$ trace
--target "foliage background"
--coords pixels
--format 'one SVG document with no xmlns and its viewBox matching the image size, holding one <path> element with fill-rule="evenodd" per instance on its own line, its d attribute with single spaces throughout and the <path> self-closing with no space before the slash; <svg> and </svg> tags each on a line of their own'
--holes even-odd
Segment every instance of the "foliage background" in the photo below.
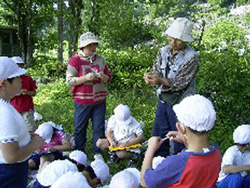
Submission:
<svg viewBox="0 0 250 188">
<path fill-rule="evenodd" d="M 155 88 L 145 85 L 143 78 L 143 74 L 149 71 L 159 48 L 165 45 L 167 40 L 164 32 L 174 17 L 185 16 L 192 20 L 195 24 L 194 31 L 195 41 L 190 45 L 199 52 L 200 65 L 197 77 L 197 92 L 209 98 L 214 104 L 217 114 L 216 125 L 210 135 L 211 140 L 217 143 L 223 152 L 233 143 L 232 136 L 233 131 L 238 125 L 250 122 L 250 64 L 249 43 L 245 36 L 250 34 L 249 27 L 250 13 L 235 16 L 230 14 L 230 6 L 248 5 L 249 1 L 244 0 L 236 1 L 222 0 L 218 1 L 172 0 L 167 1 L 161 0 L 134 1 L 126 0 L 90 0 L 84 1 L 80 19 L 82 23 L 74 30 L 70 27 L 70 21 L 76 21 L 68 11 L 69 7 L 65 6 L 64 35 L 64 64 L 57 59 L 58 36 L 55 18 L 57 14 L 56 9 L 52 5 L 57 1 L 42 1 L 36 0 L 34 5 L 43 7 L 47 11 L 43 12 L 37 9 L 35 20 L 32 21 L 34 38 L 34 52 L 28 68 L 30 75 L 35 78 L 49 78 L 53 81 L 48 84 L 39 84 L 37 94 L 34 98 L 36 109 L 44 117 L 43 121 L 53 121 L 57 124 L 62 124 L 66 132 L 74 132 L 73 118 L 74 106 L 69 88 L 65 83 L 65 73 L 69 56 L 70 40 L 69 33 L 77 34 L 91 30 L 97 34 L 102 42 L 97 52 L 104 56 L 113 75 L 113 79 L 108 87 L 109 93 L 107 100 L 107 119 L 113 113 L 113 109 L 120 103 L 127 104 L 130 108 L 133 116 L 145 124 L 144 132 L 147 139 L 150 137 L 154 121 L 154 114 L 156 109 L 157 99 L 155 95 Z M 1 24 L 15 25 L 15 18 L 7 11 L 8 7 L 0 1 L 0 12 Z M 87 154 L 92 158 L 92 141 L 91 126 L 88 127 Z M 113 171 L 117 170 L 120 166 L 114 165 Z M 202 22 L 205 22 L 205 28 L 202 32 Z M 42 14 L 49 11 L 51 14 Z"/>
</svg>

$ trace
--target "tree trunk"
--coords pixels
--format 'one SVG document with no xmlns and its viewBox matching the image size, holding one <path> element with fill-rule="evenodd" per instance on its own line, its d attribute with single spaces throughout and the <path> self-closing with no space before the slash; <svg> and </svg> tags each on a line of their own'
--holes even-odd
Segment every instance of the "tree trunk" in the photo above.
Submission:
<svg viewBox="0 0 250 188">
<path fill-rule="evenodd" d="M 58 58 L 59 62 L 63 63 L 63 11 L 64 1 L 62 0 L 58 0 Z"/>
</svg>

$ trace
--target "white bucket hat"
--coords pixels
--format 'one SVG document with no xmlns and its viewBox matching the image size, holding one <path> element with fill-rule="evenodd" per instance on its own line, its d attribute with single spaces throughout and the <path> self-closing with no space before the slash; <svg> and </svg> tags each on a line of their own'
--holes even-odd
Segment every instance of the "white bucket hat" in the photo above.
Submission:
<svg viewBox="0 0 250 188">
<path fill-rule="evenodd" d="M 0 81 L 3 81 L 9 78 L 13 78 L 19 76 L 20 76 L 26 73 L 26 70 L 19 67 L 12 59 L 7 57 L 1 56 L 0 59 Z"/>
<path fill-rule="evenodd" d="M 234 143 L 242 144 L 246 144 L 250 143 L 250 125 L 245 124 L 240 126 L 239 126 L 235 129 L 233 133 L 233 137 Z"/>
<path fill-rule="evenodd" d="M 88 184 L 87 180 L 83 174 L 79 172 L 75 172 L 69 171 L 71 172 L 68 172 L 62 176 L 52 184 L 51 188 L 83 188 L 90 188 L 92 187 Z"/>
<path fill-rule="evenodd" d="M 125 171 L 129 171 L 130 172 L 137 178 L 138 182 L 139 185 L 140 183 L 140 171 L 138 169 L 134 168 L 129 168 L 125 169 Z"/>
<path fill-rule="evenodd" d="M 86 168 L 87 164 L 87 155 L 83 152 L 79 150 L 74 150 L 76 151 L 72 151 L 69 155 L 69 158 L 75 161 L 80 164 L 84 165 Z"/>
<path fill-rule="evenodd" d="M 99 44 L 100 43 L 96 36 L 95 37 L 94 33 L 90 32 L 87 32 L 85 33 L 80 36 L 80 43 L 78 47 L 78 48 L 82 48 L 85 47 L 90 44 L 95 43 Z"/>
<path fill-rule="evenodd" d="M 49 143 L 52 137 L 53 133 L 53 128 L 50 123 L 51 122 L 48 122 L 40 124 L 35 132 L 37 134 L 41 137 L 44 138 L 46 143 Z"/>
<path fill-rule="evenodd" d="M 24 63 L 23 59 L 19 56 L 13 56 L 11 59 L 17 64 L 24 64 Z"/>
<path fill-rule="evenodd" d="M 192 30 L 193 26 L 193 23 L 187 19 L 185 18 L 177 18 L 166 31 L 165 33 L 169 36 L 174 38 L 179 39 L 185 42 L 190 42 L 194 40 L 192 36 L 191 35 Z"/>
<path fill-rule="evenodd" d="M 124 170 L 122 171 L 117 173 L 111 178 L 111 182 L 110 183 L 109 188 L 138 188 L 139 186 L 138 178 L 131 172 L 126 170 Z"/>
<path fill-rule="evenodd" d="M 107 164 L 102 160 L 101 159 L 97 159 L 93 161 L 92 161 L 90 165 L 94 171 L 95 175 L 99 178 L 100 178 L 101 182 L 104 183 L 106 179 L 110 176 L 109 168 Z"/>
<path fill-rule="evenodd" d="M 180 103 L 173 106 L 173 110 L 175 111 L 178 121 L 185 126 L 190 128 L 193 130 L 200 132 L 206 132 L 212 129 L 214 125 L 214 123 L 216 119 L 216 113 L 214 109 L 213 105 L 209 100 L 204 97 L 200 95 L 192 95 L 194 96 L 189 96 L 183 99 Z"/>
<path fill-rule="evenodd" d="M 127 105 L 119 104 L 114 110 L 114 116 L 115 118 L 119 123 L 127 125 L 131 123 L 132 119 L 132 117 L 128 106 Z"/>
</svg>

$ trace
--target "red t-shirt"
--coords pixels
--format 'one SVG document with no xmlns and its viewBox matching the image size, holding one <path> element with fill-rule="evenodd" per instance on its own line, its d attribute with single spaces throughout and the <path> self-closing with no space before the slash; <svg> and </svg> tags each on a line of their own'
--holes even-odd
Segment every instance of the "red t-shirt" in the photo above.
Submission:
<svg viewBox="0 0 250 188">
<path fill-rule="evenodd" d="M 22 95 L 16 96 L 13 98 L 12 98 L 10 102 L 19 113 L 26 112 L 34 109 L 34 105 L 33 101 L 32 96 L 28 95 L 20 94 Z M 23 75 L 19 77 L 21 77 L 22 85 L 22 89 L 26 89 L 28 91 L 35 91 L 37 88 L 35 80 L 33 80 L 30 76 L 24 75 Z"/>
</svg>

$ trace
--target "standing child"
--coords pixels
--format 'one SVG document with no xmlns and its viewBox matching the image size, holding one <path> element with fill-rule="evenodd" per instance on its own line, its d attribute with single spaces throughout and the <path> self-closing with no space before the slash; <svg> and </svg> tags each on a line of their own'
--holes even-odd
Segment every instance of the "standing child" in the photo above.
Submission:
<svg viewBox="0 0 250 188">
<path fill-rule="evenodd" d="M 11 103 L 17 111 L 21 114 L 25 121 L 28 127 L 28 130 L 30 133 L 34 131 L 34 124 L 35 126 L 34 117 L 34 105 L 32 97 L 34 97 L 36 94 L 36 90 L 37 88 L 35 80 L 33 80 L 30 76 L 26 75 L 21 75 L 20 78 L 21 78 L 22 86 L 20 95 L 16 95 L 15 97 L 11 99 Z M 14 57 L 12 57 L 12 59 L 19 67 L 23 68 L 24 66 L 24 62 L 20 57 L 16 56 Z"/>
<path fill-rule="evenodd" d="M 249 177 L 248 173 L 250 170 L 250 150 L 249 146 L 250 142 L 250 125 L 242 125 L 238 127 L 237 127 L 234 132 L 233 134 L 233 138 L 235 145 L 228 148 L 223 157 L 222 163 L 221 166 L 221 171 L 218 179 L 217 186 L 219 188 L 246 188 L 250 187 L 250 175 Z"/>
<path fill-rule="evenodd" d="M 144 138 L 143 133 L 143 131 L 140 123 L 136 121 L 136 119 L 132 117 L 128 106 L 127 105 L 119 104 L 114 110 L 114 115 L 112 115 L 108 121 L 107 126 L 106 139 L 99 139 L 97 143 L 97 146 L 102 149 L 106 149 L 110 146 L 117 147 L 126 147 L 137 144 L 142 142 Z M 139 154 L 140 152 L 139 148 L 130 148 L 132 149 L 120 150 L 116 151 L 116 155 L 120 158 L 133 158 L 134 154 Z"/>
<path fill-rule="evenodd" d="M 96 54 L 96 50 L 98 46 L 99 41 L 95 35 L 91 32 L 87 32 L 80 36 L 80 45 L 77 47 L 80 49 L 79 53 L 70 58 L 66 74 L 67 83 L 71 88 L 72 93 L 75 104 L 74 122 L 75 126 L 75 139 L 76 149 L 84 151 L 85 147 L 87 129 L 90 118 L 92 120 L 93 134 L 93 145 L 94 157 L 95 159 L 99 158 L 103 159 L 101 154 L 101 150 L 96 147 L 96 143 L 99 138 L 103 138 L 105 136 L 104 129 L 106 109 L 106 94 L 107 96 L 106 84 L 108 84 L 111 78 L 111 75 L 106 64 L 105 59 L 101 56 Z"/>
<path fill-rule="evenodd" d="M 149 140 L 149 144 L 145 156 L 141 170 L 141 182 L 142 186 L 150 188 L 182 187 L 199 188 L 197 187 L 206 188 L 214 188 L 220 171 L 221 155 L 217 148 L 209 144 L 208 133 L 213 128 L 216 117 L 216 113 L 212 104 L 209 100 L 202 96 L 198 95 L 194 95 L 185 98 L 178 104 L 173 107 L 173 109 L 177 116 L 178 121 L 176 125 L 178 130 L 178 134 L 167 133 L 169 134 L 166 136 L 172 136 L 176 142 L 177 140 L 174 136 L 178 135 L 187 148 L 186 150 L 176 155 L 170 156 L 165 159 L 154 170 L 152 167 L 152 163 L 155 153 L 163 141 L 162 141 L 161 137 L 153 137 Z"/>
</svg>

